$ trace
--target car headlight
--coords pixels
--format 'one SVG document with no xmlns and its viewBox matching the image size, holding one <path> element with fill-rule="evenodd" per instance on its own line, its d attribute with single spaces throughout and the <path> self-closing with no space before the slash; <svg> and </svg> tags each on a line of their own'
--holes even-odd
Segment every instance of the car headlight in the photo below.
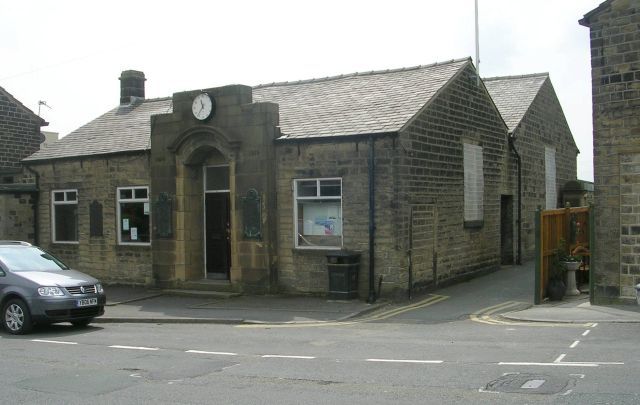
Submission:
<svg viewBox="0 0 640 405">
<path fill-rule="evenodd" d="M 99 294 L 103 294 L 104 292 L 104 291 L 103 287 L 101 283 L 97 283 L 95 286 L 96 288 L 96 292 Z"/>
<path fill-rule="evenodd" d="M 42 287 L 38 288 L 38 294 L 41 296 L 64 296 L 64 293 L 60 288 L 56 287 Z"/>
</svg>

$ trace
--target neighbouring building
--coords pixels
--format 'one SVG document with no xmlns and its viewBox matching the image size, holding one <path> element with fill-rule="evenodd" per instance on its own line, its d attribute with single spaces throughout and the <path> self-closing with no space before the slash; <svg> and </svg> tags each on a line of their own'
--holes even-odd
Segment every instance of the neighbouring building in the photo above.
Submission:
<svg viewBox="0 0 640 405">
<path fill-rule="evenodd" d="M 591 298 L 593 303 L 630 302 L 637 295 L 634 286 L 640 282 L 640 28 L 640 0 L 608 0 L 587 14 L 579 23 L 590 29 L 594 137 L 594 188 L 595 228 L 592 255 L 593 294 Z"/>
<path fill-rule="evenodd" d="M 552 209 L 563 207 L 562 201 L 568 182 L 576 180 L 576 159 L 579 152 L 550 79 L 548 73 L 540 73 L 520 76 L 496 77 L 483 79 L 490 94 L 508 126 L 512 150 L 515 149 L 516 159 L 512 162 L 517 166 L 509 169 L 516 172 L 517 190 L 515 194 L 516 205 L 520 194 L 522 203 L 520 207 L 520 232 L 515 231 L 515 235 L 521 235 L 520 245 L 522 260 L 531 260 L 535 253 L 535 213 L 537 208 Z M 511 204 L 510 200 L 501 203 Z"/>
<path fill-rule="evenodd" d="M 0 86 L 0 239 L 7 240 L 24 240 L 34 242 L 36 237 L 34 210 L 37 198 L 37 190 L 35 186 L 34 174 L 24 170 L 21 160 L 38 150 L 43 139 L 40 128 L 49 124 L 25 106 Z"/>
<path fill-rule="evenodd" d="M 430 65 L 256 86 L 235 85 L 174 93 L 170 98 L 144 99 L 144 73 L 137 71 L 122 71 L 120 105 L 23 161 L 38 175 L 40 243 L 72 264 L 108 282 L 196 288 L 226 288 L 240 291 L 326 294 L 327 290 L 327 254 L 342 250 L 360 252 L 359 296 L 370 297 L 380 282 L 382 295 L 403 294 L 409 289 L 428 288 L 497 269 L 501 262 L 513 262 L 517 245 L 514 236 L 517 199 L 516 155 L 509 145 L 509 128 L 469 58 Z M 555 147 L 553 167 L 556 178 L 553 198 L 557 199 L 561 182 L 575 179 L 576 144 L 564 138 L 559 146 L 538 133 L 528 143 L 518 146 L 520 155 L 544 156 L 545 146 Z M 531 160 L 539 173 L 546 169 L 544 159 Z"/>
</svg>

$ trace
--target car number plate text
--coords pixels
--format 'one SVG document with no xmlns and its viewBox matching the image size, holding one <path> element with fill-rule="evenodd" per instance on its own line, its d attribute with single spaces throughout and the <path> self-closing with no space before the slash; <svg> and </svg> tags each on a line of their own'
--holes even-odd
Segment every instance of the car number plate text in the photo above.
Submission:
<svg viewBox="0 0 640 405">
<path fill-rule="evenodd" d="M 78 299 L 77 301 L 77 305 L 78 307 L 93 306 L 97 305 L 97 298 L 88 298 L 84 299 Z"/>
</svg>

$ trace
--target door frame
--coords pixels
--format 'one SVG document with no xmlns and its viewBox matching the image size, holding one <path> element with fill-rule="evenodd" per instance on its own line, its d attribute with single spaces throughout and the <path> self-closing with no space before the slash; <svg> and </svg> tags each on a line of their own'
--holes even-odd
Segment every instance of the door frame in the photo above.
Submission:
<svg viewBox="0 0 640 405">
<path fill-rule="evenodd" d="M 213 165 L 203 165 L 202 169 L 203 171 L 203 194 L 202 201 L 203 213 L 202 217 L 203 225 L 203 253 L 204 259 L 203 274 L 203 278 L 207 280 L 207 215 L 206 198 L 207 194 L 228 194 L 229 210 L 229 226 L 231 229 L 231 219 L 232 215 L 231 210 L 231 196 L 230 189 L 220 190 L 207 190 L 207 168 L 218 167 L 226 167 L 230 168 L 230 164 L 215 164 Z M 228 276 L 227 280 L 230 280 L 231 259 L 231 239 L 229 239 L 228 272 Z"/>
</svg>

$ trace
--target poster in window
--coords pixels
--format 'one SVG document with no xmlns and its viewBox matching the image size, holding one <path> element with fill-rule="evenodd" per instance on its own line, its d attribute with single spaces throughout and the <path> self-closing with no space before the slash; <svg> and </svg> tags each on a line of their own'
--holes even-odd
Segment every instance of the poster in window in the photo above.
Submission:
<svg viewBox="0 0 640 405">
<path fill-rule="evenodd" d="M 144 205 L 144 215 L 149 215 L 150 211 L 150 204 L 147 202 L 145 202 Z"/>
<path fill-rule="evenodd" d="M 304 203 L 303 220 L 303 229 L 304 235 L 314 235 L 337 236 L 341 235 L 341 231 L 340 208 L 339 204 L 333 204 L 321 203 L 317 204 L 313 203 Z"/>
<path fill-rule="evenodd" d="M 130 227 L 129 224 L 129 219 L 123 219 L 122 228 L 124 231 L 128 231 Z"/>
<path fill-rule="evenodd" d="M 130 230 L 131 241 L 132 240 L 138 240 L 138 232 L 136 227 L 132 227 Z"/>
</svg>

